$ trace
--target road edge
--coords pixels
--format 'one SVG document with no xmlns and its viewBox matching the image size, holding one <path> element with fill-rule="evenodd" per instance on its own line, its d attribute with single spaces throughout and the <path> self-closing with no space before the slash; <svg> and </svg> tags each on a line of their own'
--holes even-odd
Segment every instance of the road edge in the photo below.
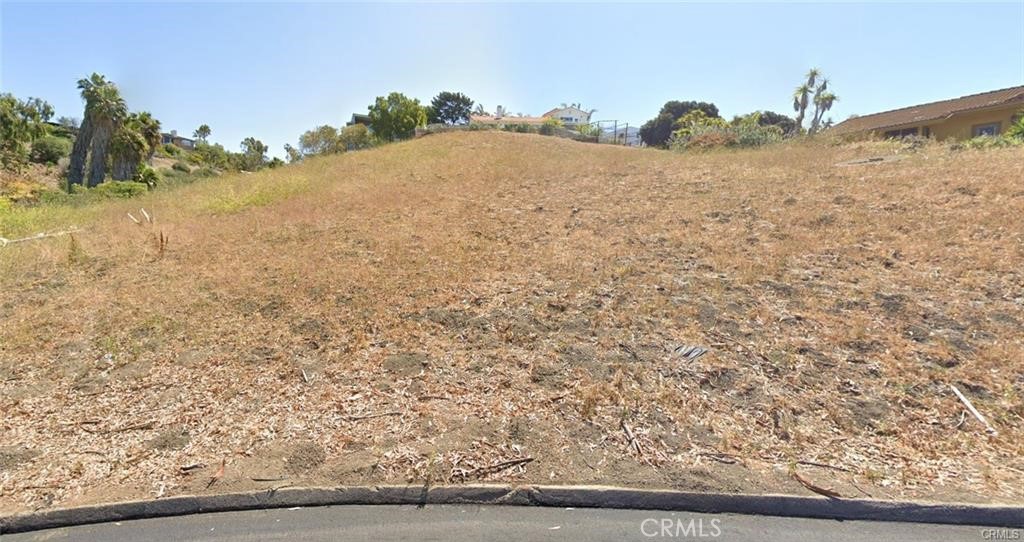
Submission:
<svg viewBox="0 0 1024 542">
<path fill-rule="evenodd" d="M 633 489 L 607 486 L 479 485 L 452 486 L 371 486 L 294 488 L 196 496 L 178 496 L 146 501 L 136 501 L 58 509 L 0 517 L 0 535 L 89 524 L 194 514 L 261 509 L 339 505 L 399 505 L 464 504 L 659 510 L 668 511 L 741 514 L 820 519 L 859 520 L 1024 528 L 1024 506 L 870 500 L 866 499 L 835 499 L 808 496 L 705 493 L 664 490 Z"/>
</svg>

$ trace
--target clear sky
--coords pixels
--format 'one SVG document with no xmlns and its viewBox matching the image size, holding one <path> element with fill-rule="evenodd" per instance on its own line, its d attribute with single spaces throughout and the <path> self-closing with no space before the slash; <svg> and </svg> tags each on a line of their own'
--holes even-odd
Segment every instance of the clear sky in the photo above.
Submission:
<svg viewBox="0 0 1024 542">
<path fill-rule="evenodd" d="M 58 116 L 82 116 L 76 81 L 95 70 L 117 83 L 132 110 L 150 110 L 165 126 L 188 135 L 202 122 L 212 126 L 212 139 L 236 151 L 242 138 L 252 135 L 269 144 L 274 155 L 283 156 L 282 145 L 295 142 L 300 133 L 319 124 L 342 125 L 353 112 L 364 112 L 375 96 L 398 90 L 426 102 L 441 90 L 462 91 L 491 111 L 500 103 L 510 112 L 538 115 L 565 101 L 599 109 L 596 118 L 640 123 L 654 116 L 665 100 L 712 100 L 725 116 L 767 109 L 791 114 L 791 93 L 811 65 L 823 69 L 840 99 L 831 115 L 838 121 L 849 116 L 1024 84 L 1024 1 L 997 4 L 961 3 L 807 3 L 651 4 L 399 4 L 222 2 L 218 3 L 18 3 L 1 0 L 0 11 L 0 89 L 21 97 L 38 96 L 54 104 Z"/>
</svg>

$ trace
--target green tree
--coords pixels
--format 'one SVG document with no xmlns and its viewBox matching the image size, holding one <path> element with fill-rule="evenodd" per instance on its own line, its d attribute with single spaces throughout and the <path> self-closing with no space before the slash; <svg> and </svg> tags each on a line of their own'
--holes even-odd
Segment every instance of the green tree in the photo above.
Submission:
<svg viewBox="0 0 1024 542">
<path fill-rule="evenodd" d="M 202 124 L 194 131 L 193 136 L 195 138 L 199 141 L 206 142 L 211 133 L 210 127 L 206 124 Z"/>
<path fill-rule="evenodd" d="M 374 142 L 373 136 L 369 131 L 367 126 L 360 124 L 356 124 L 346 127 L 342 130 L 338 140 L 340 147 L 348 151 L 364 149 L 373 146 Z"/>
<path fill-rule="evenodd" d="M 384 141 L 391 141 L 413 137 L 416 127 L 425 125 L 427 121 L 426 113 L 424 108 L 417 99 L 411 99 L 398 92 L 392 92 L 386 97 L 377 97 L 375 103 L 369 107 L 370 125 L 377 137 Z"/>
<path fill-rule="evenodd" d="M 694 110 L 702 110 L 708 117 L 719 118 L 719 111 L 713 103 L 692 101 L 669 101 L 664 104 L 658 115 L 641 126 L 639 134 L 644 143 L 649 146 L 666 147 L 675 128 L 675 124 L 681 117 Z"/>
<path fill-rule="evenodd" d="M 442 123 L 448 125 L 465 124 L 469 122 L 470 116 L 474 103 L 469 97 L 461 93 L 445 91 L 440 93 L 432 99 L 431 105 L 428 110 L 428 121 L 431 123 Z"/>
<path fill-rule="evenodd" d="M 339 134 L 337 129 L 329 125 L 315 126 L 315 128 L 304 133 L 299 137 L 298 146 L 298 151 L 304 156 L 309 156 L 342 152 L 344 149 L 339 146 Z"/>
<path fill-rule="evenodd" d="M 90 77 L 79 80 L 78 87 L 85 102 L 85 113 L 73 147 L 68 175 L 68 189 L 77 184 L 82 184 L 85 176 L 85 168 L 88 161 L 89 171 L 87 185 L 91 187 L 103 182 L 106 170 L 107 156 L 112 138 L 117 128 L 127 115 L 127 107 L 115 84 L 106 80 L 104 76 L 94 73 Z"/>
<path fill-rule="evenodd" d="M 211 144 L 200 141 L 196 145 L 191 155 L 200 163 L 208 167 L 212 167 L 220 169 L 232 169 L 234 165 L 231 158 L 231 154 L 221 144 Z"/>
<path fill-rule="evenodd" d="M 289 144 L 285 144 L 284 149 L 289 163 L 295 163 L 301 161 L 303 157 L 302 153 L 296 148 Z"/>
<path fill-rule="evenodd" d="M 27 156 L 26 145 L 46 134 L 46 121 L 53 113 L 52 107 L 47 103 L 36 98 L 30 98 L 24 101 L 16 99 L 11 93 L 0 94 L 0 165 L 6 168 L 16 170 L 21 168 Z"/>
<path fill-rule="evenodd" d="M 242 153 L 239 156 L 239 161 L 240 169 L 247 171 L 256 171 L 267 165 L 267 158 L 266 154 L 268 147 L 261 141 L 253 137 L 248 137 L 241 142 Z"/>
<path fill-rule="evenodd" d="M 787 134 L 792 133 L 795 128 L 796 124 L 794 119 L 786 115 L 771 111 L 759 111 L 758 126 L 775 126 L 779 128 L 783 134 Z"/>
</svg>

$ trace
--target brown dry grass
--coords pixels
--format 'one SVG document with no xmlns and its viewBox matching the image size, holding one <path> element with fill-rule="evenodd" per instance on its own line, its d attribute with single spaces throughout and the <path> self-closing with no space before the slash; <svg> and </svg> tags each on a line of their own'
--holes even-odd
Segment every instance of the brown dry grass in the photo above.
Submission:
<svg viewBox="0 0 1024 542">
<path fill-rule="evenodd" d="M 895 144 L 793 145 L 756 151 L 682 155 L 504 133 L 452 133 L 251 175 L 227 177 L 126 202 L 32 215 L 35 227 L 82 226 L 76 236 L 0 247 L 0 512 L 127 498 L 311 484 L 490 481 L 597 483 L 727 491 L 807 493 L 790 471 L 849 496 L 1021 502 L 1024 497 L 1024 153 L 1019 149 L 953 153 L 935 145 L 893 162 L 837 167 L 839 161 L 899 151 Z M 963 390 L 1000 433 L 989 437 L 949 391 L 948 383 Z M 678 344 L 703 344 L 712 352 L 696 361 L 683 361 L 670 352 Z M 144 205 L 156 223 L 136 227 L 124 214 Z M 488 467 L 526 456 L 535 461 L 496 471 Z M 224 475 L 206 488 L 224 459 Z M 622 422 L 639 444 L 630 447 Z"/>
</svg>

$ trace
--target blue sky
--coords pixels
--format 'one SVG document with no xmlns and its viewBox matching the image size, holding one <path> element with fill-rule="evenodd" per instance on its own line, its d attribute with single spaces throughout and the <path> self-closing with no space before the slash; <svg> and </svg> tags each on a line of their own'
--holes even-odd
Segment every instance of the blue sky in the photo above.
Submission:
<svg viewBox="0 0 1024 542">
<path fill-rule="evenodd" d="M 21 3 L 2 1 L 0 5 L 0 89 L 21 97 L 38 96 L 54 104 L 58 115 L 82 117 L 75 81 L 96 70 L 117 83 L 132 110 L 149 110 L 169 129 L 189 134 L 202 122 L 212 126 L 212 139 L 234 150 L 243 138 L 252 135 L 269 144 L 274 155 L 281 156 L 284 143 L 295 143 L 300 133 L 319 124 L 342 125 L 353 112 L 364 112 L 375 96 L 398 90 L 426 102 L 440 90 L 462 91 L 491 110 L 499 103 L 512 113 L 540 114 L 564 101 L 599 109 L 595 117 L 639 124 L 654 116 L 665 100 L 712 100 L 726 116 L 765 108 L 791 114 L 791 92 L 811 65 L 823 69 L 840 99 L 832 112 L 835 119 L 988 90 L 1024 84 L 1024 3 L 879 3 L 579 4 L 397 4 L 223 2 L 219 3 Z"/>
</svg>

